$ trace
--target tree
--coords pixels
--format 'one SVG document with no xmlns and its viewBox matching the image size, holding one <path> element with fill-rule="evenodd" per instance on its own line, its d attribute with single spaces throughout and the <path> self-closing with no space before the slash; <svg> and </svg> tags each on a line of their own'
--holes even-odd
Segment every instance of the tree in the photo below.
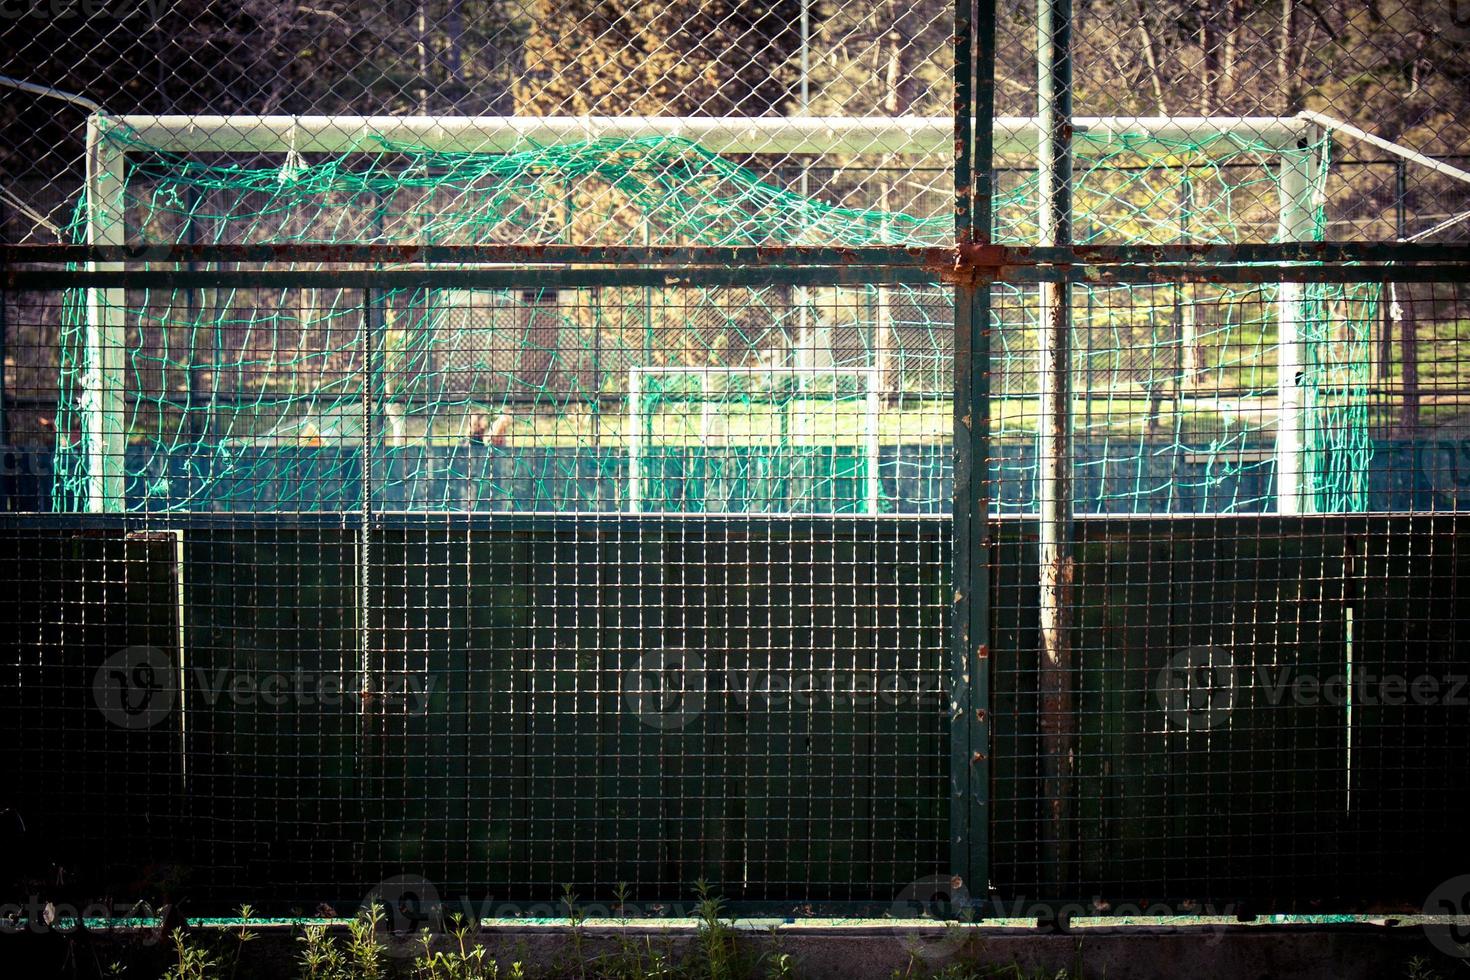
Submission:
<svg viewBox="0 0 1470 980">
<path fill-rule="evenodd" d="M 796 78 L 793 57 L 799 45 L 799 0 L 778 0 L 769 4 L 742 3 L 737 0 L 673 0 L 656 3 L 616 0 L 534 0 L 522 67 L 515 89 L 516 111 L 523 114 L 694 115 L 786 115 L 791 109 Z"/>
</svg>

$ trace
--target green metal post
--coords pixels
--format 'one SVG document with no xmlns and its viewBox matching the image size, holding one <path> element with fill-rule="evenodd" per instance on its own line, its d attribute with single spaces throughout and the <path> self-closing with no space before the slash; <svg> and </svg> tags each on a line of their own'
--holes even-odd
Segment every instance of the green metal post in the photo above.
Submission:
<svg viewBox="0 0 1470 980">
<path fill-rule="evenodd" d="M 955 305 L 954 490 L 954 598 L 951 663 L 951 848 L 952 900 L 966 894 L 983 898 L 989 892 L 989 627 L 988 456 L 990 283 L 960 276 Z M 961 247 L 991 240 L 994 50 L 995 27 L 993 6 L 972 0 L 956 3 L 955 48 L 956 242 Z"/>
</svg>

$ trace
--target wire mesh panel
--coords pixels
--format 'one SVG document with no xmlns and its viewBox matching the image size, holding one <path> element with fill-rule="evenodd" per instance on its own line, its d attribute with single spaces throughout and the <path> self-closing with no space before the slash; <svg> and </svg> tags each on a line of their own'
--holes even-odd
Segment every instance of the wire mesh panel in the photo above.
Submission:
<svg viewBox="0 0 1470 980">
<path fill-rule="evenodd" d="M 724 897 L 783 912 L 910 907 L 939 896 L 952 914 L 1081 902 L 1087 911 L 1418 908 L 1438 879 L 1469 786 L 1459 618 L 1469 433 L 1465 432 L 1465 31 L 1431 5 L 1104 4 L 423 2 L 382 6 L 174 0 L 64 18 L 52 8 L 6 20 L 0 170 L 4 348 L 4 521 L 7 738 L 19 750 L 3 809 L 26 855 L 0 893 L 320 911 L 409 886 L 490 911 L 526 912 L 562 892 L 664 909 L 706 880 Z"/>
<path fill-rule="evenodd" d="M 790 350 L 790 287 L 697 289 L 590 287 L 554 291 L 285 289 L 233 300 L 249 325 L 216 332 L 191 393 L 166 344 L 199 332 L 188 290 L 140 292 L 123 396 L 130 427 L 118 524 L 87 517 L 92 487 L 109 476 L 81 435 L 55 461 L 54 516 L 13 532 L 15 547 L 67 548 L 96 521 L 103 550 L 163 536 L 155 550 L 112 558 L 130 593 L 80 595 L 88 563 L 16 567 L 13 587 L 53 576 L 52 605 L 29 600 L 8 610 L 28 644 L 16 652 L 28 757 L 16 794 L 40 847 L 83 888 L 100 888 L 138 861 L 184 877 L 175 887 L 204 909 L 263 899 L 302 909 L 360 901 L 376 882 L 410 873 L 465 901 L 554 901 L 565 882 L 593 901 L 681 899 L 697 879 L 717 882 L 728 899 L 768 903 L 887 903 L 892 881 L 917 881 L 943 862 L 947 819 L 944 710 L 949 534 L 925 480 L 940 480 L 924 399 L 879 391 L 877 367 L 773 367 Z M 69 717 L 112 692 L 142 707 L 138 727 L 104 725 L 97 751 L 140 778 L 120 790 L 156 817 L 132 854 L 69 849 L 93 836 L 69 820 L 41 820 L 78 803 L 44 776 L 67 762 Z M 809 304 L 813 322 L 856 315 L 871 304 L 864 288 L 837 286 Z M 64 294 L 27 292 L 13 305 L 41 322 L 65 320 Z M 117 620 L 113 635 L 92 642 L 66 625 L 95 605 Z M 606 361 L 588 363 L 587 330 L 623 322 L 603 333 Z M 61 709 L 31 715 L 30 691 L 52 691 Z M 74 650 L 80 663 L 54 663 L 44 652 L 55 642 Z M 139 601 L 160 607 L 161 623 L 126 612 Z M 525 341 L 545 321 L 544 353 Z"/>
<path fill-rule="evenodd" d="M 1035 505 L 993 526 L 993 869 L 995 888 L 1012 899 L 1080 902 L 1093 913 L 1144 908 L 1239 910 L 1419 905 L 1445 875 L 1443 846 L 1470 789 L 1460 737 L 1466 727 L 1462 529 L 1456 519 L 1458 441 L 1421 426 L 1408 438 L 1373 422 L 1367 326 L 1377 307 L 1354 299 L 1381 286 L 1308 284 L 1302 290 L 1326 296 L 1324 330 L 1311 344 L 1299 388 L 1316 389 L 1301 445 L 1299 516 L 1282 516 L 1277 340 L 1268 333 L 1206 362 L 1254 372 L 1261 393 L 1248 400 L 1198 381 L 1188 397 L 1178 346 L 1153 368 L 1171 379 L 1173 393 L 1088 405 L 1087 363 L 1074 366 L 1076 445 L 1068 646 L 1063 664 L 1047 667 L 1042 623 Z M 1146 502 L 1216 495 L 1209 517 L 1158 506 L 1122 518 L 1099 506 L 1121 487 Z M 1088 465 L 1089 432 L 1127 450 L 1145 433 L 1175 433 L 1152 442 L 1147 470 L 1122 452 Z M 1047 730 L 1042 701 L 1049 670 L 1067 698 L 1063 725 Z M 1034 393 L 995 420 L 1002 426 L 1035 429 L 1041 422 Z M 1263 451 L 1229 447 L 1229 426 L 1247 422 L 1251 401 Z M 1447 303 L 1437 308 L 1457 323 L 1464 283 L 1415 286 Z M 1264 322 L 1272 322 L 1281 283 L 1235 287 L 1263 293 Z M 1457 343 L 1437 345 L 1436 371 L 1462 359 Z M 1060 775 L 1045 762 L 1059 742 L 1074 755 Z M 1461 398 L 1445 394 L 1436 403 L 1446 419 L 1463 411 Z M 1215 291 L 1195 281 L 1152 287 L 1170 293 Z M 1418 321 L 1427 336 L 1449 326 Z"/>
</svg>

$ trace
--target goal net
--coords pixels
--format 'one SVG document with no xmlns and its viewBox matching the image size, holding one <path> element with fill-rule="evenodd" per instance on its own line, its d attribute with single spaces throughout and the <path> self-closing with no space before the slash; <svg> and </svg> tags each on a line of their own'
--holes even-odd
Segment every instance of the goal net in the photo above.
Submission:
<svg viewBox="0 0 1470 980">
<path fill-rule="evenodd" d="M 707 288 L 637 285 L 551 290 L 526 266 L 523 286 L 501 290 L 259 287 L 72 291 L 60 313 L 63 364 L 52 506 L 59 510 L 177 511 L 494 510 L 569 511 L 674 508 L 704 511 L 941 512 L 947 510 L 954 310 L 949 288 L 902 285 Z M 685 135 L 565 134 L 548 143 L 426 120 L 218 121 L 95 118 L 91 127 L 98 164 L 72 229 L 77 240 L 123 244 L 308 243 L 935 246 L 951 242 L 953 215 L 943 167 L 943 121 L 894 122 L 913 143 L 868 156 L 841 125 L 808 125 L 798 146 L 741 143 L 722 129 Z M 1365 503 L 1367 331 L 1377 300 L 1375 287 L 1196 283 L 1077 288 L 1074 299 L 1078 510 L 1133 513 L 1361 509 Z M 1320 239 L 1329 142 L 1294 120 L 1169 122 L 1165 133 L 1129 121 L 1078 123 L 1074 224 L 1079 242 L 1150 244 Z M 1039 304 L 1034 287 L 997 285 L 992 296 L 993 506 L 1022 513 L 1034 506 Z M 997 159 L 996 241 L 1033 241 L 1037 183 L 1022 124 L 1010 124 Z M 675 482 L 670 467 L 694 451 L 698 479 Z"/>
</svg>

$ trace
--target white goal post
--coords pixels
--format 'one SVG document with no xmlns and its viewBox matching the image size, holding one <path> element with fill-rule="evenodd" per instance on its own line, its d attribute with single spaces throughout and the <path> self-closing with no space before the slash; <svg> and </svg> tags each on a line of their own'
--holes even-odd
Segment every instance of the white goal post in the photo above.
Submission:
<svg viewBox="0 0 1470 980">
<path fill-rule="evenodd" d="M 951 117 L 674 117 L 652 116 L 588 117 L 269 115 L 116 115 L 98 112 L 89 116 L 87 130 L 87 241 L 91 244 L 124 244 L 125 146 L 106 135 L 116 127 L 150 149 L 173 154 L 289 152 L 338 154 L 379 148 L 378 140 L 436 151 L 499 154 L 540 146 L 609 138 L 681 137 L 722 154 L 864 154 L 921 155 L 949 159 L 954 153 L 954 123 Z M 1309 240 L 1319 157 L 1287 152 L 1314 145 L 1329 128 L 1321 118 L 1305 115 L 1288 117 L 1074 117 L 1080 154 L 1126 141 L 1131 148 L 1145 152 L 1154 138 L 1163 150 L 1172 141 L 1236 137 L 1280 151 L 1278 242 Z M 123 390 L 125 347 L 122 290 L 88 289 L 86 338 L 89 366 L 84 376 L 83 425 L 88 434 L 88 508 L 96 513 L 123 510 L 126 412 Z M 1280 326 L 1277 461 L 1278 497 L 1282 514 L 1310 507 L 1310 495 L 1302 493 L 1303 405 L 1296 384 L 1304 359 L 1297 328 L 1305 316 L 1300 284 L 1281 284 L 1277 301 Z M 1036 117 L 998 117 L 992 121 L 996 154 L 1035 153 L 1041 129 Z"/>
<path fill-rule="evenodd" d="M 647 414 L 644 410 L 645 378 L 665 376 L 690 376 L 699 378 L 701 414 L 701 443 L 708 440 L 708 405 L 719 402 L 712 388 L 712 379 L 719 377 L 777 378 L 795 378 L 800 387 L 806 379 L 851 377 L 862 379 L 861 399 L 863 408 L 861 436 L 862 454 L 865 462 L 863 514 L 878 515 L 881 505 L 880 438 L 882 369 L 875 367 L 811 367 L 789 366 L 728 367 L 707 366 L 656 366 L 629 368 L 627 407 L 628 424 L 625 438 L 628 461 L 628 510 L 632 513 L 644 513 L 646 483 L 643 465 L 645 441 L 652 438 L 646 430 Z M 834 392 L 833 401 L 839 400 Z"/>
</svg>

